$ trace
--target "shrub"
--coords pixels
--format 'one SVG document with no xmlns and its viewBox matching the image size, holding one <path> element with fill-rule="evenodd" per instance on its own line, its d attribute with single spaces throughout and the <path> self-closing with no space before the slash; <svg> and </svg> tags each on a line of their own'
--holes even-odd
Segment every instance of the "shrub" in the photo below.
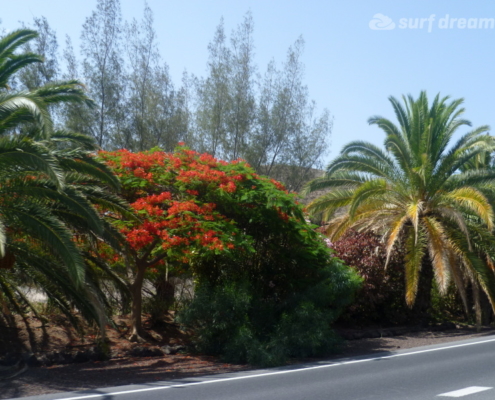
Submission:
<svg viewBox="0 0 495 400">
<path fill-rule="evenodd" d="M 272 182 L 260 178 L 222 201 L 216 201 L 217 210 L 229 216 L 243 236 L 251 245 L 254 251 L 225 252 L 212 257 L 196 260 L 194 269 L 198 283 L 195 297 L 187 309 L 180 314 L 180 322 L 196 331 L 196 348 L 202 352 L 219 355 L 229 362 L 246 362 L 256 365 L 269 366 L 278 365 L 286 361 L 288 357 L 307 357 L 328 354 L 336 349 L 339 341 L 331 328 L 332 323 L 353 299 L 353 294 L 361 282 L 360 278 L 340 260 L 334 257 L 321 238 L 302 217 L 299 207 L 290 196 Z M 277 206 L 269 206 L 276 198 Z"/>
<path fill-rule="evenodd" d="M 411 310 L 405 303 L 405 288 L 403 266 L 403 249 L 393 250 L 387 267 L 385 270 L 386 256 L 386 251 L 380 237 L 372 232 L 357 232 L 351 229 L 342 238 L 331 245 L 337 256 L 347 264 L 355 268 L 364 281 L 362 286 L 356 296 L 355 302 L 348 307 L 338 320 L 340 324 L 353 326 L 380 325 L 399 325 L 409 323 L 416 320 L 415 310 Z"/>
</svg>

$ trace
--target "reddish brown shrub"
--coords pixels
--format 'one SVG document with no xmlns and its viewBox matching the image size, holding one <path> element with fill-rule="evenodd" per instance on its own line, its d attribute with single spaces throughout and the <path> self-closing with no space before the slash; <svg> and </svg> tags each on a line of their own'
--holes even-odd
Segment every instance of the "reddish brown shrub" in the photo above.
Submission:
<svg viewBox="0 0 495 400">
<path fill-rule="evenodd" d="M 339 240 L 331 245 L 337 256 L 350 266 L 354 267 L 364 279 L 363 286 L 356 296 L 356 300 L 342 315 L 339 320 L 340 324 L 352 326 L 383 325 L 397 325 L 409 323 L 413 312 L 405 304 L 404 295 L 405 291 L 403 265 L 404 251 L 401 247 L 393 251 L 388 265 L 385 270 L 386 254 L 385 245 L 381 242 L 381 237 L 371 232 L 358 232 L 350 230 Z"/>
</svg>

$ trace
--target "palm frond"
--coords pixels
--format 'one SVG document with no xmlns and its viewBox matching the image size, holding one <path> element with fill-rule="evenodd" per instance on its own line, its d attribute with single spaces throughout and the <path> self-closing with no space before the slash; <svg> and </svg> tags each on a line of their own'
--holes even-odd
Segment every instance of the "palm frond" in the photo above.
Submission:
<svg viewBox="0 0 495 400">
<path fill-rule="evenodd" d="M 59 157 L 58 160 L 61 167 L 68 173 L 74 172 L 84 176 L 87 181 L 89 177 L 100 182 L 100 184 L 105 184 L 114 190 L 120 190 L 120 183 L 118 179 L 108 167 L 100 162 L 91 157 L 81 155 L 81 158 L 77 158 Z"/>
<path fill-rule="evenodd" d="M 406 234 L 405 247 L 406 247 L 405 266 L 406 294 L 405 294 L 407 306 L 413 307 L 418 289 L 419 277 L 422 261 L 425 255 L 426 249 L 426 236 L 424 230 L 420 229 L 416 239 L 415 232 L 410 231 Z"/>
<path fill-rule="evenodd" d="M 300 193 L 300 194 L 305 195 L 318 191 L 338 187 L 350 187 L 348 188 L 356 187 L 370 179 L 369 177 L 363 174 L 357 172 L 347 171 L 338 171 L 329 176 L 325 175 L 325 176 L 312 180 L 305 185 Z"/>
<path fill-rule="evenodd" d="M 479 191 L 471 187 L 461 187 L 461 188 L 453 190 L 446 194 L 445 193 L 445 198 L 449 199 L 457 203 L 461 206 L 473 212 L 482 219 L 489 229 L 493 229 L 493 222 L 494 214 L 492 206 L 484 195 Z"/>
<path fill-rule="evenodd" d="M 44 146 L 29 139 L 21 136 L 13 138 L 0 138 L 0 169 L 4 171 L 9 171 L 18 173 L 23 170 L 29 171 L 34 175 L 41 173 L 49 177 L 59 188 L 64 186 L 64 181 L 63 173 L 58 164 L 56 158 L 54 158 Z"/>
<path fill-rule="evenodd" d="M 428 248 L 431 261 L 432 261 L 434 274 L 440 294 L 446 294 L 450 280 L 450 267 L 448 253 L 450 245 L 448 238 L 446 235 L 444 227 L 437 221 L 433 218 L 429 217 L 425 217 L 423 221 L 427 234 Z"/>
<path fill-rule="evenodd" d="M 23 227 L 25 233 L 31 235 L 35 238 L 40 238 L 50 249 L 56 253 L 67 266 L 70 275 L 75 283 L 82 284 L 84 276 L 84 262 L 78 249 L 72 240 L 72 234 L 62 222 L 49 213 L 43 207 L 38 207 L 34 204 L 25 204 L 21 205 L 11 205 L 11 209 L 16 213 L 9 217 L 9 219 Z"/>
<path fill-rule="evenodd" d="M 399 238 L 400 234 L 403 230 L 406 223 L 410 218 L 407 214 L 401 216 L 400 213 L 393 222 L 389 225 L 390 227 L 386 243 L 386 256 L 385 269 L 388 266 L 392 252 L 396 243 Z M 418 226 L 415 226 L 415 242 L 417 242 L 417 236 Z"/>
<path fill-rule="evenodd" d="M 382 197 L 388 190 L 386 181 L 382 179 L 376 179 L 362 184 L 361 186 L 354 191 L 350 205 L 349 214 L 352 219 L 355 215 L 357 209 L 368 199 L 374 197 Z"/>
<path fill-rule="evenodd" d="M 38 36 L 37 32 L 29 29 L 19 29 L 7 35 L 0 39 L 0 87 L 7 88 L 7 84 L 12 75 L 20 69 L 32 63 L 42 61 L 42 57 L 31 54 L 15 55 L 15 51 L 23 45 Z"/>
<path fill-rule="evenodd" d="M 336 188 L 330 192 L 316 199 L 307 206 L 308 212 L 313 215 L 317 214 L 324 211 L 328 219 L 332 215 L 334 211 L 342 207 L 349 205 L 354 195 L 354 190 L 345 188 L 344 189 Z"/>
<path fill-rule="evenodd" d="M 76 103 L 83 103 L 90 107 L 94 107 L 94 101 L 89 98 L 86 94 L 85 86 L 79 80 L 70 80 L 68 81 L 52 82 L 45 85 L 32 91 L 33 94 L 42 99 L 45 104 Z"/>
<path fill-rule="evenodd" d="M 29 92 L 22 92 L 8 93 L 0 93 L 0 134 L 4 133 L 6 129 L 10 128 L 21 123 L 36 123 L 45 138 L 48 137 L 49 132 L 53 126 L 51 118 L 46 105 L 42 99 Z"/>
</svg>

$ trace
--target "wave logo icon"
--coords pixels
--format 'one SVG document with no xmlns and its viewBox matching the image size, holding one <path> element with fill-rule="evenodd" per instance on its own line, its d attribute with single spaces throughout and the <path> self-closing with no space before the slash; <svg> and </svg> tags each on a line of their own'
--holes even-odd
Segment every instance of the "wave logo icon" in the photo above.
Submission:
<svg viewBox="0 0 495 400">
<path fill-rule="evenodd" d="M 392 19 L 380 13 L 376 13 L 370 21 L 369 24 L 370 29 L 375 30 L 391 30 L 395 28 L 395 24 L 392 20 Z"/>
</svg>

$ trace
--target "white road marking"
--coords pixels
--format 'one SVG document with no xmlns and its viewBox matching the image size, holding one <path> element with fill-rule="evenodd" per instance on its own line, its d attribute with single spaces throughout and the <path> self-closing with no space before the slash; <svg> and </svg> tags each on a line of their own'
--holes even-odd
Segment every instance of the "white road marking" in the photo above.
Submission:
<svg viewBox="0 0 495 400">
<path fill-rule="evenodd" d="M 469 387 L 462 389 L 446 393 L 440 394 L 437 396 L 452 397 L 461 397 L 480 392 L 488 390 L 493 389 L 493 387 L 485 387 L 471 386 L 473 387 Z"/>
<path fill-rule="evenodd" d="M 368 358 L 349 361 L 345 361 L 296 369 L 277 371 L 233 377 L 207 380 L 203 381 L 180 384 L 163 386 L 150 387 L 139 389 L 121 391 L 117 392 L 93 394 L 57 399 L 60 400 L 77 400 L 107 397 L 121 395 L 144 392 L 170 389 L 173 388 L 183 388 L 191 386 L 202 385 L 230 381 L 249 379 L 267 376 L 271 376 L 301 372 L 318 369 L 328 368 L 340 366 L 367 362 L 419 354 L 475 345 L 494 342 L 495 338 L 486 340 L 430 349 L 421 350 L 404 353 L 400 353 L 387 356 L 372 357 Z"/>
</svg>

